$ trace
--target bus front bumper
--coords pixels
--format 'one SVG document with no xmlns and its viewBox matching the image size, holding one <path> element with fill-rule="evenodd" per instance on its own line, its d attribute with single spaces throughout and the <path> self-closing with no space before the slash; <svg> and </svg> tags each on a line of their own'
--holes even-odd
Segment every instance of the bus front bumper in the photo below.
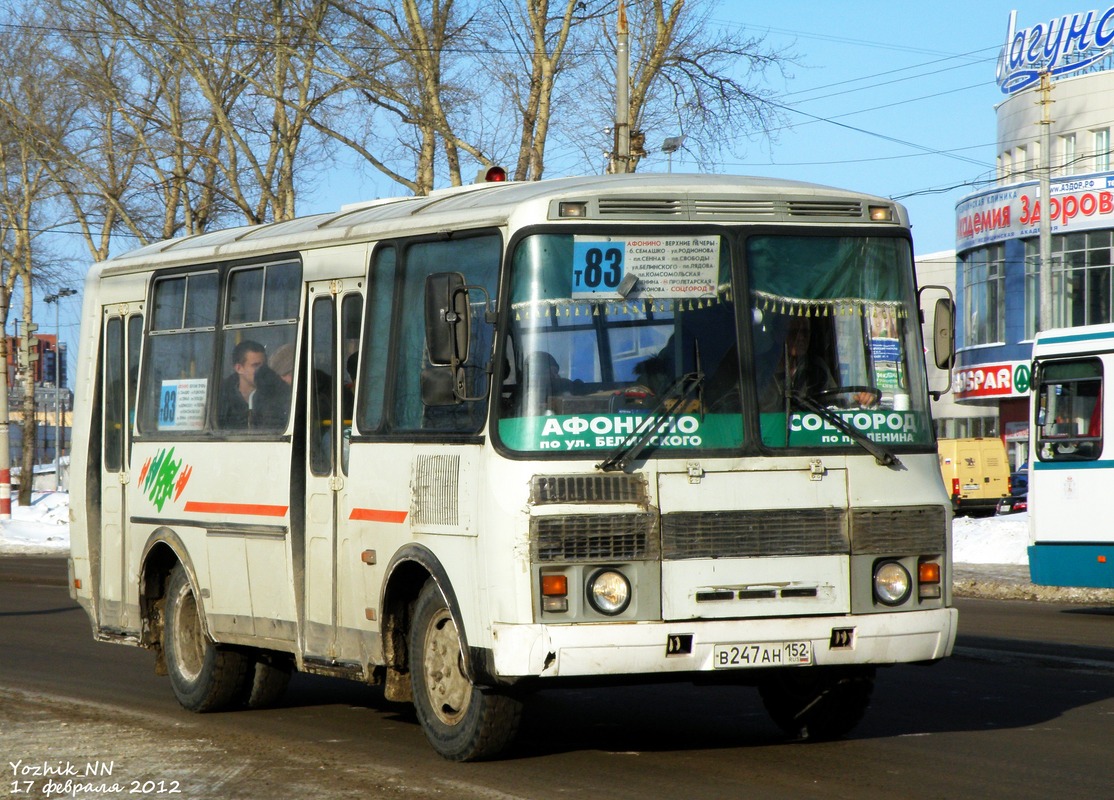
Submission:
<svg viewBox="0 0 1114 800">
<path fill-rule="evenodd" d="M 951 654 L 955 642 L 958 614 L 954 607 L 902 613 L 747 620 L 607 623 L 567 625 L 516 625 L 497 623 L 493 626 L 493 653 L 495 674 L 502 678 L 642 675 L 658 673 L 717 672 L 717 645 L 763 645 L 807 641 L 811 643 L 811 663 L 818 665 L 875 665 L 935 661 Z"/>
</svg>

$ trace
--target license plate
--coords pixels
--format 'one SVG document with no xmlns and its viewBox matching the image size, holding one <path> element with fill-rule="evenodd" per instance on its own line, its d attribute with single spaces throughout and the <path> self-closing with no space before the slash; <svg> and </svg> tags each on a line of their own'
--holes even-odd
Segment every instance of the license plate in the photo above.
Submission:
<svg viewBox="0 0 1114 800">
<path fill-rule="evenodd" d="M 715 669 L 731 669 L 757 667 L 798 666 L 812 664 L 812 649 L 810 641 L 791 641 L 742 644 L 722 644 L 713 646 L 713 665 Z"/>
</svg>

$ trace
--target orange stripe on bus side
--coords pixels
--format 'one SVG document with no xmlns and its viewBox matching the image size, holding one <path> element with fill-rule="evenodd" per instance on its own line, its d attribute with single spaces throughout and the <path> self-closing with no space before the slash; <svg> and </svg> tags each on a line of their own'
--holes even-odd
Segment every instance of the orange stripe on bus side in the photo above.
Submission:
<svg viewBox="0 0 1114 800">
<path fill-rule="evenodd" d="M 260 516 L 282 517 L 286 515 L 289 506 L 236 503 L 224 503 L 188 501 L 185 504 L 185 511 L 189 512 Z"/>
<path fill-rule="evenodd" d="M 397 524 L 405 522 L 408 515 L 408 511 L 395 511 L 364 508 L 353 508 L 350 514 L 350 519 L 355 520 L 378 522 L 395 523 Z"/>
</svg>

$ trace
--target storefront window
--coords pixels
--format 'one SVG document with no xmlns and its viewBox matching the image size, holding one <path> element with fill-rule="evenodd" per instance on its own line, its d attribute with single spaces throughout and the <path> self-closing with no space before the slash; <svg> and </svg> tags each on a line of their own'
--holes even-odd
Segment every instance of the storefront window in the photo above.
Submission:
<svg viewBox="0 0 1114 800">
<path fill-rule="evenodd" d="M 963 266 L 964 286 L 964 308 L 965 318 L 964 345 L 969 346 L 1004 342 L 1004 245 L 996 244 L 969 252 L 964 258 Z"/>
<path fill-rule="evenodd" d="M 1052 236 L 1052 265 L 1053 327 L 1102 324 L 1112 321 L 1111 305 L 1112 297 L 1112 251 L 1111 232 L 1107 230 Z M 1039 243 L 1036 238 L 1025 242 L 1026 282 L 1026 338 L 1032 338 L 1039 328 Z"/>
</svg>

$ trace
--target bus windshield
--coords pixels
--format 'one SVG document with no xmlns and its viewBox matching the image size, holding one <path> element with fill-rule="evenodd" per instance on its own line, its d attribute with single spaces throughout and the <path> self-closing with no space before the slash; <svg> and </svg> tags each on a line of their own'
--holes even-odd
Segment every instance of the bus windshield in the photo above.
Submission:
<svg viewBox="0 0 1114 800">
<path fill-rule="evenodd" d="M 768 447 L 803 447 L 847 445 L 850 440 L 839 428 L 848 426 L 882 445 L 926 445 L 932 442 L 922 364 L 922 355 L 909 242 L 898 237 L 757 235 L 746 239 L 754 349 L 754 377 L 761 422 L 761 441 Z"/>
<path fill-rule="evenodd" d="M 849 236 L 755 235 L 745 241 L 748 284 L 740 284 L 740 268 L 733 269 L 731 240 L 722 234 L 672 232 L 669 236 L 545 233 L 525 237 L 513 251 L 498 427 L 501 442 L 514 451 L 612 451 L 644 432 L 647 447 L 660 455 L 673 451 L 737 450 L 748 443 L 769 448 L 856 447 L 855 439 L 839 428 L 848 426 L 885 444 L 930 444 L 925 388 L 906 357 L 921 352 L 915 324 L 909 324 L 914 301 L 909 243 L 899 238 Z M 748 285 L 749 307 L 736 309 L 738 285 Z M 741 337 L 739 316 L 751 325 Z"/>
</svg>

